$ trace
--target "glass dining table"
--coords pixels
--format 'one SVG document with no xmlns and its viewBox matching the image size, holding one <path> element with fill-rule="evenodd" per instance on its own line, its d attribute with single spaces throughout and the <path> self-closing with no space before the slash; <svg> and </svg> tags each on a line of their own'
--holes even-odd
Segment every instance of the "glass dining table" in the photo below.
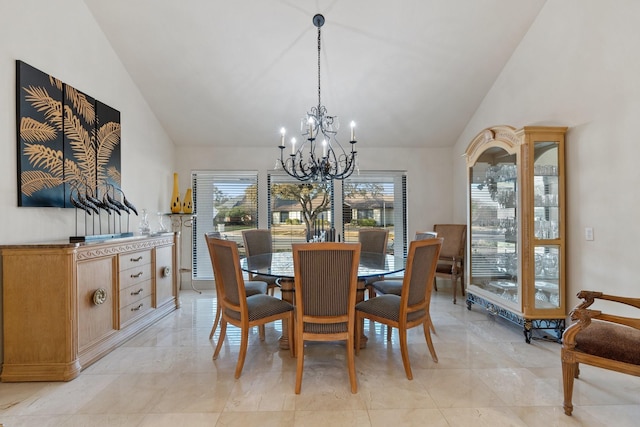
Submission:
<svg viewBox="0 0 640 427">
<path fill-rule="evenodd" d="M 292 279 L 294 278 L 293 255 L 291 251 L 268 253 L 242 258 L 240 262 L 242 270 L 249 273 Z M 406 258 L 401 256 L 397 256 L 385 254 L 361 252 L 358 270 L 358 278 L 362 280 L 372 277 L 382 276 L 403 271 L 405 267 Z"/>
<path fill-rule="evenodd" d="M 282 299 L 294 305 L 294 276 L 293 255 L 292 251 L 283 251 L 263 254 L 242 258 L 240 261 L 241 269 L 253 275 L 262 275 L 278 277 Z M 403 271 L 406 263 L 406 257 L 385 254 L 361 252 L 358 270 L 358 283 L 356 303 L 364 300 L 365 287 L 366 279 L 383 276 Z M 283 325 L 283 333 L 280 339 L 280 349 L 289 349 L 288 336 L 285 323 Z M 361 336 L 361 347 L 366 347 L 367 336 Z"/>
</svg>

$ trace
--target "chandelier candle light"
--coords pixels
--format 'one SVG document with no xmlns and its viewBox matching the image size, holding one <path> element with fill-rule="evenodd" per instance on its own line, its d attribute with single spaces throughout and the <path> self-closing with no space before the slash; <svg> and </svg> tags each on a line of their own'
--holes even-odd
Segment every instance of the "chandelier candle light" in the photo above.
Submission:
<svg viewBox="0 0 640 427">
<path fill-rule="evenodd" d="M 339 121 L 337 116 L 329 116 L 325 107 L 321 103 L 320 64 L 321 42 L 321 28 L 325 21 L 323 15 L 317 13 L 313 18 L 313 24 L 317 27 L 318 65 L 318 104 L 311 109 L 301 121 L 301 134 L 307 140 L 296 147 L 296 138 L 291 138 L 291 153 L 285 160 L 285 128 L 281 128 L 280 151 L 280 159 L 276 162 L 276 167 L 281 166 L 287 174 L 301 181 L 330 181 L 334 179 L 342 180 L 350 176 L 357 169 L 355 145 L 355 123 L 351 121 L 351 150 L 348 154 L 337 140 L 336 135 L 339 128 Z M 321 145 L 322 154 L 320 157 L 316 152 L 316 146 Z"/>
</svg>

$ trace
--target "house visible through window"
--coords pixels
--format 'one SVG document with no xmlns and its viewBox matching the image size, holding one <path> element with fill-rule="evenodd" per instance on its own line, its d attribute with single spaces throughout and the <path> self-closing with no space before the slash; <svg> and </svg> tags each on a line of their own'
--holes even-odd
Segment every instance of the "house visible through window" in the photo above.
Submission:
<svg viewBox="0 0 640 427">
<path fill-rule="evenodd" d="M 407 249 L 406 220 L 406 174 L 399 172 L 362 172 L 343 181 L 343 208 L 344 240 L 348 242 L 353 241 L 358 241 L 358 231 L 362 228 L 377 227 L 389 229 L 388 254 L 406 254 Z"/>
<path fill-rule="evenodd" d="M 275 251 L 290 250 L 292 243 L 300 243 L 313 240 L 314 236 L 319 239 L 323 234 L 326 236 L 331 230 L 335 230 L 335 225 L 333 219 L 333 185 L 328 183 L 307 182 L 303 183 L 285 175 L 270 174 L 268 179 L 269 195 L 268 200 L 270 227 L 272 232 Z"/>
</svg>

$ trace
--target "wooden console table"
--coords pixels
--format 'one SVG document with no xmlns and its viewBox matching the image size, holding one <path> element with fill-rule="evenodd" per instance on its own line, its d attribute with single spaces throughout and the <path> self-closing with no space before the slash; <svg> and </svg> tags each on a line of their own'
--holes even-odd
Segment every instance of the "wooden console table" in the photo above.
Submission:
<svg viewBox="0 0 640 427">
<path fill-rule="evenodd" d="M 0 380 L 4 382 L 37 381 L 68 381 L 78 376 L 81 370 L 110 352 L 125 341 L 180 306 L 177 285 L 177 233 L 163 233 L 161 234 L 87 243 L 50 243 L 0 246 L 2 258 L 3 298 L 3 341 L 4 359 Z"/>
</svg>

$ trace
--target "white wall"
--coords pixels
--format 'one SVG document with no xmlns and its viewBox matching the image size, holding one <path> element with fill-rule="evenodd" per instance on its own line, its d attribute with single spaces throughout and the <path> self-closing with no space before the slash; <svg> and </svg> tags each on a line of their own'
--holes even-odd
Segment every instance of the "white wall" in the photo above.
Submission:
<svg viewBox="0 0 640 427">
<path fill-rule="evenodd" d="M 79 0 L 61 0 L 53 2 L 44 0 L 0 0 L 0 147 L 2 154 L 0 158 L 0 244 L 35 242 L 57 239 L 66 239 L 75 233 L 75 214 L 73 209 L 43 208 L 17 208 L 16 82 L 15 61 L 19 59 L 67 83 L 121 112 L 121 147 L 122 186 L 129 200 L 140 209 L 147 208 L 153 213 L 169 204 L 171 176 L 173 165 L 174 146 L 144 100 L 83 2 Z M 132 229 L 137 231 L 137 217 L 131 220 Z"/>
<path fill-rule="evenodd" d="M 121 155 L 122 186 L 128 197 L 139 209 L 148 208 L 152 213 L 169 205 L 174 149 L 173 144 L 158 122 L 95 22 L 82 0 L 0 0 L 0 153 L 0 244 L 38 242 L 64 239 L 75 234 L 75 214 L 73 209 L 43 208 L 17 208 L 16 80 L 15 60 L 22 60 L 44 72 L 48 73 L 120 111 L 122 128 Z M 137 216 L 131 220 L 132 229 L 137 231 Z"/>
<path fill-rule="evenodd" d="M 637 125 L 640 109 L 640 28 L 637 23 L 640 12 L 640 2 L 633 0 L 602 1 L 598 0 L 548 0 L 541 12 L 457 142 L 454 153 L 463 153 L 471 139 L 484 128 L 494 125 L 507 124 L 518 128 L 527 125 L 550 125 L 569 126 L 567 140 L 567 200 L 568 310 L 578 302 L 574 295 L 581 289 L 598 290 L 613 294 L 640 297 L 640 291 L 635 279 L 636 250 L 640 236 L 638 185 L 640 181 L 638 162 L 640 147 Z M 464 221 L 467 201 L 462 190 L 465 186 L 466 176 L 464 159 L 454 157 L 456 196 L 454 202 L 454 219 Z M 584 229 L 587 225 L 594 228 L 595 241 L 585 241 Z"/>
</svg>

